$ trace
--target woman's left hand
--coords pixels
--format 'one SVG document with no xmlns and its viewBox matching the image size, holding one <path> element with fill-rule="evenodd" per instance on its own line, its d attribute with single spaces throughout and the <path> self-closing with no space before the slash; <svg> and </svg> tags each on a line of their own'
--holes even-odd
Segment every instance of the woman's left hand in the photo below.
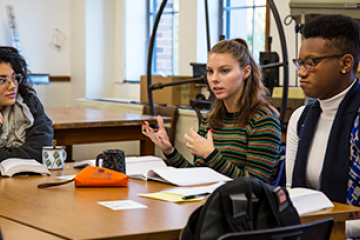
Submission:
<svg viewBox="0 0 360 240">
<path fill-rule="evenodd" d="M 213 142 L 213 129 L 210 129 L 207 134 L 207 138 L 202 137 L 195 131 L 193 127 L 191 127 L 190 130 L 192 137 L 186 134 L 184 135 L 184 139 L 187 141 L 186 146 L 191 149 L 192 149 L 192 154 L 205 159 L 207 157 L 213 152 L 215 148 Z"/>
</svg>

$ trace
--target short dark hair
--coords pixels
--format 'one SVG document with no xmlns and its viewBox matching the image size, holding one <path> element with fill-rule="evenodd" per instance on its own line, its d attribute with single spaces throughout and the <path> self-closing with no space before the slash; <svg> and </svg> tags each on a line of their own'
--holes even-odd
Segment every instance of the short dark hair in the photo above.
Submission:
<svg viewBox="0 0 360 240">
<path fill-rule="evenodd" d="M 355 20 L 350 17 L 344 15 L 336 14 L 326 14 L 324 15 L 320 15 L 306 22 L 302 31 L 304 35 L 305 39 L 318 37 L 322 38 L 326 40 L 326 45 L 331 48 L 337 49 L 341 53 L 349 53 L 353 56 L 354 60 L 354 64 L 353 69 L 355 73 L 358 68 L 360 48 L 360 43 L 359 24 Z"/>
</svg>

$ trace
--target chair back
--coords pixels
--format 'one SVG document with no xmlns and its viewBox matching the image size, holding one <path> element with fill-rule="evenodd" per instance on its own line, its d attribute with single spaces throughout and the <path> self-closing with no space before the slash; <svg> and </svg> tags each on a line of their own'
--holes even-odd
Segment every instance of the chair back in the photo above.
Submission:
<svg viewBox="0 0 360 240">
<path fill-rule="evenodd" d="M 323 220 L 319 221 L 310 223 L 284 227 L 260 230 L 243 232 L 233 233 L 229 233 L 222 236 L 217 239 L 220 240 L 280 240 L 329 240 L 333 224 L 333 218 Z"/>
<path fill-rule="evenodd" d="M 179 112 L 177 107 L 157 106 L 155 106 L 155 111 L 156 115 L 165 116 L 171 117 L 172 119 L 169 125 L 167 126 L 165 126 L 169 139 L 173 146 L 174 146 L 175 142 L 176 124 L 177 124 Z M 147 115 L 151 114 L 150 111 L 150 107 L 146 105 L 143 108 L 143 114 Z"/>
<path fill-rule="evenodd" d="M 209 100 L 203 99 L 190 99 L 190 105 L 194 110 L 196 114 L 198 119 L 198 124 L 200 128 L 200 123 L 203 118 L 203 116 L 201 112 L 201 110 L 206 109 L 206 110 L 210 110 L 211 106 L 211 102 Z"/>
</svg>

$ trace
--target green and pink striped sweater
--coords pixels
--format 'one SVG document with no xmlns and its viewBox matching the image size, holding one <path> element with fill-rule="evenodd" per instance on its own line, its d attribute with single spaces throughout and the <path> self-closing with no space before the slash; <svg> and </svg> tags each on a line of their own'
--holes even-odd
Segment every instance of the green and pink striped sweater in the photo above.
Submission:
<svg viewBox="0 0 360 240">
<path fill-rule="evenodd" d="M 249 176 L 258 178 L 270 184 L 276 174 L 279 161 L 280 146 L 281 140 L 281 132 L 278 118 L 267 108 L 262 107 L 244 127 L 235 127 L 237 120 L 231 112 L 226 115 L 223 127 L 215 127 L 213 133 L 213 141 L 216 149 L 205 159 L 199 157 L 195 160 L 194 164 L 188 161 L 175 149 L 173 153 L 165 156 L 169 163 L 175 167 L 194 167 L 205 166 L 210 167 L 217 171 L 234 179 L 240 177 Z M 204 137 L 211 128 L 208 124 L 207 115 L 201 123 L 199 134 Z"/>
</svg>

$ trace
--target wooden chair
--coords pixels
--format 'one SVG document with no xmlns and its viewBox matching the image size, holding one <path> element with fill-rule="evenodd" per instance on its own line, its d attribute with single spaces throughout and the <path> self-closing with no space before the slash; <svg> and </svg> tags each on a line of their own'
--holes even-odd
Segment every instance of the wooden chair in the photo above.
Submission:
<svg viewBox="0 0 360 240">
<path fill-rule="evenodd" d="M 333 224 L 333 218 L 323 220 L 319 221 L 310 223 L 278 228 L 266 229 L 253 231 L 234 233 L 229 233 L 219 237 L 218 240 L 279 240 L 327 240 L 329 239 Z"/>
<path fill-rule="evenodd" d="M 156 115 L 158 114 L 161 116 L 168 116 L 172 118 L 172 122 L 171 120 L 170 124 L 165 124 L 165 126 L 169 139 L 173 146 L 174 146 L 175 140 L 176 126 L 178 119 L 179 112 L 177 107 L 157 106 L 155 106 L 155 111 Z M 151 114 L 150 111 L 150 107 L 146 105 L 143 108 L 143 114 L 147 115 Z"/>
</svg>

